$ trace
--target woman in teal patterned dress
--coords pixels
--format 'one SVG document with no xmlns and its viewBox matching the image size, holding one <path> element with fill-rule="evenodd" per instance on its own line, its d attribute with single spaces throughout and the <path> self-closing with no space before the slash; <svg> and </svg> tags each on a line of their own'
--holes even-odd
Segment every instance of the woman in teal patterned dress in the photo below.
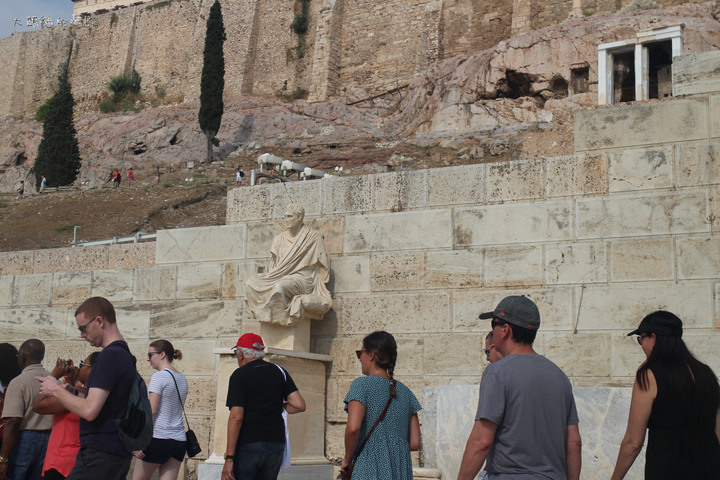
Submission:
<svg viewBox="0 0 720 480">
<path fill-rule="evenodd" d="M 422 408 L 413 393 L 403 384 L 394 380 L 393 375 L 397 357 L 397 346 L 393 336 L 383 330 L 369 334 L 363 341 L 362 348 L 356 351 L 364 376 L 354 380 L 347 395 L 344 400 L 348 418 L 345 434 L 345 455 L 341 467 L 344 471 L 348 468 L 367 435 L 384 410 L 391 395 L 392 399 L 385 417 L 377 426 L 356 460 L 352 474 L 352 480 L 412 480 L 412 464 L 410 452 L 419 450 L 421 442 L 419 422 L 417 412 Z"/>
</svg>

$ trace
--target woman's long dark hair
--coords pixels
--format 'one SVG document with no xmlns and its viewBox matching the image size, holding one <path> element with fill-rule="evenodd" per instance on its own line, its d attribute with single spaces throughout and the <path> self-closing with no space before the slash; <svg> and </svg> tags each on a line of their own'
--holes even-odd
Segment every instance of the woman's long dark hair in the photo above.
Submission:
<svg viewBox="0 0 720 480">
<path fill-rule="evenodd" d="M 720 403 L 720 387 L 716 376 L 710 367 L 696 359 L 691 353 L 680 336 L 668 336 L 655 334 L 656 340 L 652 351 L 647 359 L 637 370 L 636 379 L 642 390 L 648 390 L 648 369 L 654 365 L 662 365 L 663 369 L 668 372 L 669 383 L 668 391 L 687 394 L 696 393 L 701 396 L 712 400 L 715 406 Z M 666 311 L 657 311 L 650 314 L 643 319 L 643 323 L 654 325 L 673 331 L 682 331 L 682 321 L 676 315 Z"/>
<path fill-rule="evenodd" d="M 4 386 L 8 385 L 10 381 L 21 373 L 21 370 L 18 364 L 18 360 L 17 355 L 18 351 L 16 347 L 9 343 L 0 343 L 0 381 Z"/>
<path fill-rule="evenodd" d="M 363 346 L 365 350 L 374 352 L 377 365 L 387 371 L 390 381 L 390 394 L 393 398 L 397 398 L 396 387 L 396 382 L 394 379 L 394 370 L 397 358 L 397 345 L 393 336 L 389 333 L 385 331 L 376 331 L 365 337 L 363 341 Z"/>
</svg>

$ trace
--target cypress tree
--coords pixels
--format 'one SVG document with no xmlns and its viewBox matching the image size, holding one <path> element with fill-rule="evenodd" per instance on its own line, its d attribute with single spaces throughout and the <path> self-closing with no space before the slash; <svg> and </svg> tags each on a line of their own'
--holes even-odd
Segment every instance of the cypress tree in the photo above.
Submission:
<svg viewBox="0 0 720 480">
<path fill-rule="evenodd" d="M 53 95 L 47 103 L 47 111 L 43 126 L 43 136 L 39 145 L 37 158 L 31 172 L 35 176 L 37 188 L 39 189 L 42 175 L 46 176 L 48 186 L 60 186 L 72 184 L 76 179 L 81 166 L 80 151 L 73 119 L 74 100 L 68 78 L 68 63 L 60 64 L 58 77 L 59 83 L 57 92 Z"/>
<path fill-rule="evenodd" d="M 207 139 L 207 153 L 206 160 L 208 164 L 212 161 L 212 150 L 214 138 L 220 127 L 224 108 L 223 99 L 225 66 L 223 50 L 223 44 L 226 38 L 221 8 L 218 0 L 211 7 L 207 23 L 204 53 L 204 62 L 201 80 L 200 108 L 198 117 L 200 127 Z"/>
</svg>

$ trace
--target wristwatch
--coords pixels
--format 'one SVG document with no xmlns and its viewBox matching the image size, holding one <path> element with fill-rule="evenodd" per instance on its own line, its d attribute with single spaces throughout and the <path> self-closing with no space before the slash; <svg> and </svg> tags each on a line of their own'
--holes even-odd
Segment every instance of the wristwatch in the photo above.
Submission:
<svg viewBox="0 0 720 480">
<path fill-rule="evenodd" d="M 234 460 L 234 455 L 226 455 L 228 454 L 224 455 L 224 459 L 227 460 Z M 5 461 L 7 461 L 6 459 Z"/>
<path fill-rule="evenodd" d="M 0 463 L 7 463 L 9 462 L 8 458 L 2 457 L 0 454 Z"/>
</svg>

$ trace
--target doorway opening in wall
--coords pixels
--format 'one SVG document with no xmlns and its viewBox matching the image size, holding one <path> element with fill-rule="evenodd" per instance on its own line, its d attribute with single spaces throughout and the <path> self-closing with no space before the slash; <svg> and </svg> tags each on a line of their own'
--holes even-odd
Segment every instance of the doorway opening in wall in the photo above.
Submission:
<svg viewBox="0 0 720 480">
<path fill-rule="evenodd" d="M 631 49 L 624 51 L 615 51 L 612 53 L 613 89 L 613 103 L 626 102 L 630 102 L 635 101 L 635 70 L 634 51 Z"/>
<path fill-rule="evenodd" d="M 571 94 L 577 94 L 589 92 L 589 65 L 586 61 L 581 63 L 571 65 L 570 83 L 569 88 Z"/>
<path fill-rule="evenodd" d="M 670 40 L 646 44 L 648 55 L 648 98 L 660 99 L 672 96 L 672 42 Z"/>
</svg>

